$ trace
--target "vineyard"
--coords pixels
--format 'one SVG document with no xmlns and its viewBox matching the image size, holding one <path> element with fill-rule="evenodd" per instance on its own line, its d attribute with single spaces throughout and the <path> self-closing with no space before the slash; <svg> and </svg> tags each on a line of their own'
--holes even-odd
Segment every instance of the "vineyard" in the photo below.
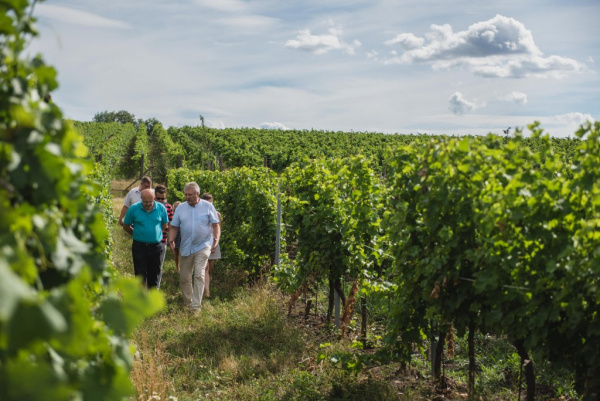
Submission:
<svg viewBox="0 0 600 401">
<path fill-rule="evenodd" d="M 365 327 L 359 337 L 363 348 L 375 345 L 379 352 L 366 358 L 360 354 L 339 359 L 342 366 L 368 366 L 378 359 L 396 358 L 409 364 L 415 350 L 432 348 L 435 380 L 441 380 L 445 338 L 448 331 L 468 334 L 471 357 L 469 372 L 470 391 L 475 392 L 476 358 L 473 341 L 475 333 L 493 333 L 511 342 L 524 365 L 529 400 L 535 394 L 535 364 L 528 361 L 546 361 L 572 372 L 577 391 L 586 399 L 595 399 L 599 384 L 600 361 L 595 350 L 600 346 L 598 255 L 598 167 L 600 151 L 598 124 L 581 127 L 576 139 L 550 139 L 536 123 L 532 125 L 530 135 L 467 137 L 397 136 L 320 132 L 278 132 L 254 130 L 215 130 L 191 127 L 163 129 L 158 125 L 148 139 L 149 169 L 153 176 L 163 176 L 173 199 L 182 199 L 184 183 L 195 181 L 214 195 L 228 228 L 222 233 L 223 252 L 228 255 L 227 263 L 252 282 L 267 276 L 294 301 L 304 294 L 318 294 L 320 286 L 326 288 L 325 320 L 332 321 L 335 295 L 340 297 L 343 306 L 339 333 L 346 336 L 356 309 L 369 305 L 369 314 L 386 326 L 381 338 L 369 338 Z M 86 143 L 106 143 L 104 125 L 81 125 Z M 281 213 L 279 249 L 275 250 L 279 204 Z M 132 163 L 141 157 L 131 148 L 127 153 Z"/>
<path fill-rule="evenodd" d="M 469 365 L 464 369 L 469 397 L 475 400 L 480 369 L 477 336 L 492 336 L 508 343 L 507 359 L 515 355 L 517 371 L 508 385 L 520 393 L 523 379 L 527 401 L 536 399 L 538 365 L 569 377 L 578 400 L 600 400 L 600 123 L 587 123 L 569 139 L 550 138 L 537 123 L 510 136 L 444 136 L 244 129 L 213 129 L 201 126 L 164 128 L 157 123 L 149 133 L 144 125 L 69 121 L 46 96 L 56 88 L 55 71 L 38 57 L 26 61 L 20 57 L 28 38 L 36 33 L 21 1 L 2 4 L 8 24 L 3 29 L 0 99 L 0 197 L 2 201 L 0 275 L 0 400 L 121 399 L 134 394 L 130 378 L 134 357 L 130 337 L 147 318 L 172 311 L 180 301 L 156 290 L 146 291 L 133 279 L 124 277 L 114 266 L 115 242 L 109 233 L 115 224 L 110 182 L 116 179 L 134 181 L 144 173 L 169 187 L 169 201 L 184 200 L 183 186 L 193 180 L 212 195 L 225 223 L 221 238 L 224 271 L 240 279 L 239 288 L 270 284 L 287 299 L 284 308 L 290 313 L 303 300 L 306 317 L 316 315 L 330 332 L 328 338 L 353 343 L 342 349 L 324 341 L 317 356 L 321 367 L 326 363 L 347 374 L 360 374 L 393 362 L 406 369 L 421 363 L 429 364 L 433 383 L 439 388 L 450 386 L 443 369 L 453 358 L 453 342 L 464 338 Z M 308 382 L 318 374 L 306 368 L 301 379 Z M 253 365 L 268 381 L 268 370 Z M 343 399 L 316 394 L 310 399 Z M 254 372 L 235 379 L 249 381 Z M 561 396 L 557 388 L 549 398 Z"/>
</svg>

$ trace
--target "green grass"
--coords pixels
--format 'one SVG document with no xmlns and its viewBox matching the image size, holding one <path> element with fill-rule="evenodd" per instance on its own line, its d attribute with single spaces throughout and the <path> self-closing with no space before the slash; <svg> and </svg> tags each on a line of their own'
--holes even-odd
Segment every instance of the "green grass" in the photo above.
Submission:
<svg viewBox="0 0 600 401">
<path fill-rule="evenodd" d="M 179 283 L 171 253 L 167 251 L 161 288 L 166 300 L 166 308 L 156 316 L 144 322 L 133 335 L 132 341 L 137 350 L 131 377 L 136 393 L 135 400 L 382 400 L 462 400 L 467 398 L 466 386 L 468 366 L 465 338 L 456 338 L 456 357 L 445 364 L 446 389 L 435 388 L 431 379 L 429 362 L 417 351 L 410 366 L 401 369 L 399 363 L 373 365 L 353 373 L 341 369 L 330 362 L 332 355 L 356 352 L 351 342 L 357 338 L 360 322 L 356 313 L 349 339 L 338 340 L 339 331 L 323 322 L 326 294 L 319 294 L 317 313 L 313 310 L 307 319 L 304 315 L 304 304 L 298 301 L 291 315 L 287 315 L 287 298 L 268 283 L 260 283 L 250 287 L 244 285 L 244 279 L 222 260 L 216 263 L 211 289 L 213 298 L 203 301 L 202 313 L 197 317 L 185 310 L 180 296 Z M 478 400 L 517 400 L 519 360 L 512 346 L 502 339 L 478 334 L 476 338 L 478 371 L 476 387 Z M 541 363 L 536 367 L 542 396 L 537 399 L 576 400 L 568 373 L 555 371 L 547 364 Z M 131 239 L 116 223 L 113 229 L 114 249 L 114 264 L 119 274 L 132 276 Z M 369 339 L 376 343 L 381 330 L 375 324 L 370 328 Z M 118 213 L 120 199 L 115 197 L 115 212 Z"/>
<path fill-rule="evenodd" d="M 136 361 L 131 377 L 137 392 L 135 399 L 147 399 L 154 395 L 155 399 L 198 400 L 355 400 L 359 399 L 386 400 L 402 399 L 391 379 L 369 371 L 356 375 L 336 368 L 326 360 L 318 361 L 323 333 L 316 333 L 300 313 L 288 318 L 286 308 L 287 299 L 266 282 L 249 288 L 220 261 L 216 263 L 212 286 L 213 298 L 204 301 L 200 316 L 195 316 L 184 309 L 180 296 L 178 278 L 170 252 L 166 257 L 161 289 L 168 303 L 164 311 L 142 324 L 131 339 L 138 351 Z M 133 275 L 131 260 L 130 237 L 116 224 L 112 233 L 115 241 L 114 264 L 120 274 Z M 326 352 L 350 349 L 343 341 Z"/>
</svg>

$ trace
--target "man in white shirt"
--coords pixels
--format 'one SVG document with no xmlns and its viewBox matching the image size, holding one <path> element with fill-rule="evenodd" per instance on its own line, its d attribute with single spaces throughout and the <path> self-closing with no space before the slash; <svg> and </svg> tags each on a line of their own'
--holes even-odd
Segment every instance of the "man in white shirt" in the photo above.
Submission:
<svg viewBox="0 0 600 401">
<path fill-rule="evenodd" d="M 147 176 L 143 176 L 140 183 L 139 187 L 134 188 L 129 191 L 124 200 L 124 203 L 120 215 L 119 220 L 119 224 L 123 227 L 123 220 L 130 206 L 134 204 L 142 201 L 141 194 L 143 190 L 148 189 L 152 187 L 152 179 Z"/>
<path fill-rule="evenodd" d="M 204 277 L 206 264 L 211 253 L 215 252 L 220 236 L 219 218 L 216 210 L 211 203 L 200 198 L 200 189 L 197 183 L 191 182 L 184 186 L 184 194 L 186 198 L 186 202 L 179 205 L 176 210 L 170 225 L 168 238 L 170 249 L 174 250 L 174 240 L 179 230 L 181 235 L 180 252 L 181 257 L 180 264 L 180 283 L 185 305 L 195 311 L 200 311 L 204 288 Z"/>
</svg>

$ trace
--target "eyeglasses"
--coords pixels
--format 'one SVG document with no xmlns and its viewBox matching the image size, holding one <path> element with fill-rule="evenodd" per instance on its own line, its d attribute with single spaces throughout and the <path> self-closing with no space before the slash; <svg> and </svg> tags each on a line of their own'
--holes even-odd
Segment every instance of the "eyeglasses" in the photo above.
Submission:
<svg viewBox="0 0 600 401">
<path fill-rule="evenodd" d="M 159 201 L 165 201 L 166 199 L 166 197 L 156 197 L 156 200 Z"/>
</svg>

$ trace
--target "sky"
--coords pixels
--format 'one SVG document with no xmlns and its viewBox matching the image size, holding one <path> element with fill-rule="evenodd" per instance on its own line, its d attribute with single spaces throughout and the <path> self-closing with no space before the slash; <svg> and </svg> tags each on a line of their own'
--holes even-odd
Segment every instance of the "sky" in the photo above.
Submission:
<svg viewBox="0 0 600 401">
<path fill-rule="evenodd" d="M 570 137 L 584 121 L 600 120 L 600 0 L 417 0 L 143 0 L 47 0 L 34 6 L 39 35 L 27 48 L 29 56 L 39 53 L 58 70 L 59 87 L 52 96 L 67 118 L 90 122 L 97 112 L 126 110 L 141 119 L 156 118 L 165 126 L 200 125 L 200 115 L 206 126 L 217 128 L 253 127 L 257 128 L 412 134 L 484 135 L 491 132 L 498 134 L 539 121 L 544 131 L 555 137 Z"/>
</svg>

